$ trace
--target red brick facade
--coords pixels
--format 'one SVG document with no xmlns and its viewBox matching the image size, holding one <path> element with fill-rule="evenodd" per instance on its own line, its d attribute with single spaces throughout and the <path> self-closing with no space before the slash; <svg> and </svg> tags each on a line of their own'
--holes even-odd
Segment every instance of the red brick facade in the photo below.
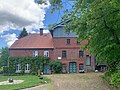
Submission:
<svg viewBox="0 0 120 90">
<path fill-rule="evenodd" d="M 65 73 L 78 73 L 82 70 L 87 71 L 94 71 L 95 65 L 95 57 L 89 55 L 88 51 L 83 51 L 81 47 L 86 44 L 88 43 L 86 39 L 78 44 L 77 41 L 77 37 L 73 34 L 71 33 L 70 35 L 66 34 L 64 34 L 64 28 L 60 29 L 62 30 L 55 30 L 55 32 L 50 34 L 32 34 L 25 37 L 16 41 L 10 48 L 9 50 L 10 56 L 14 56 L 12 57 L 19 56 L 33 56 L 33 52 L 36 51 L 37 51 L 37 56 L 44 56 L 44 51 L 50 52 L 49 53 L 50 60 L 57 60 L 61 61 L 63 65 L 63 70 L 61 70 Z M 80 57 L 80 51 L 82 51 L 82 57 Z M 65 57 L 61 56 L 63 55 L 62 52 L 66 53 L 65 54 Z M 62 34 L 59 34 L 60 33 Z"/>
<path fill-rule="evenodd" d="M 61 59 L 58 59 L 64 64 L 66 64 L 66 70 L 68 74 L 69 72 L 69 63 L 72 62 L 76 62 L 76 72 L 79 73 L 79 64 L 83 64 L 85 72 L 86 70 L 87 72 L 86 63 L 86 55 L 89 55 L 88 51 L 84 51 L 84 56 L 83 57 L 79 57 L 79 51 L 83 50 L 81 49 L 81 45 L 82 46 L 88 42 L 86 40 L 82 42 L 79 44 L 77 44 L 77 38 L 70 38 L 69 37 L 70 41 L 70 44 L 67 44 L 67 40 L 68 38 L 57 38 L 53 38 L 54 46 L 55 50 L 54 48 L 54 59 L 57 60 L 59 56 L 60 58 L 61 56 Z M 93 71 L 95 67 L 94 68 L 95 65 L 94 60 L 95 60 L 94 56 L 91 56 L 91 65 L 88 67 L 90 67 L 89 71 Z M 62 51 L 65 50 L 67 53 L 67 57 L 66 58 L 62 58 Z"/>
</svg>

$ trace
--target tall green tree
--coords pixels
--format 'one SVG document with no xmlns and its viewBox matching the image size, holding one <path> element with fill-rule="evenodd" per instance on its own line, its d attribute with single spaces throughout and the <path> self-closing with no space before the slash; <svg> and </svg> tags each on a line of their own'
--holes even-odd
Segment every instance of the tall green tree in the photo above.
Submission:
<svg viewBox="0 0 120 90">
<path fill-rule="evenodd" d="M 23 29 L 20 34 L 19 33 L 18 39 L 22 38 L 28 35 L 27 30 L 26 32 L 26 28 L 23 28 Z"/>
<path fill-rule="evenodd" d="M 1 54 L 0 52 L 0 67 L 5 66 L 7 66 L 8 56 L 9 58 L 9 52 L 8 47 L 2 47 L 0 50 Z"/>
<path fill-rule="evenodd" d="M 74 5 L 73 6 L 73 10 L 69 13 L 63 16 L 63 21 L 67 19 L 72 21 L 70 23 L 66 24 L 67 30 L 72 30 L 78 34 L 79 39 L 84 40 L 88 40 L 88 44 L 85 47 L 90 50 L 91 54 L 95 54 L 98 61 L 105 62 L 107 63 L 108 67 L 110 72 L 116 72 L 117 70 L 117 66 L 119 65 L 120 61 L 120 23 L 120 1 L 118 0 L 76 0 Z"/>
</svg>

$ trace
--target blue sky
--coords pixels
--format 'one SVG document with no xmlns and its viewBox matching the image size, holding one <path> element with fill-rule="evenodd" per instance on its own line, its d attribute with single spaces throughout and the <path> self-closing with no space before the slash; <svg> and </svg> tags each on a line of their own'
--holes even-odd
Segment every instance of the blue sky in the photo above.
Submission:
<svg viewBox="0 0 120 90">
<path fill-rule="evenodd" d="M 37 19 L 39 18 L 41 20 L 39 20 L 39 25 L 40 23 L 39 27 L 37 25 L 37 28 L 42 27 L 42 26 L 46 29 L 48 28 L 46 27 L 50 24 L 59 23 L 61 19 L 61 18 L 63 15 L 63 10 L 66 9 L 66 5 L 69 10 L 72 7 L 68 4 L 64 4 L 65 7 L 61 10 L 60 11 L 56 11 L 52 14 L 50 13 L 51 11 L 51 6 L 47 6 L 43 5 L 40 6 L 41 9 L 37 8 L 37 6 L 32 6 L 37 9 L 35 10 L 37 11 L 34 11 L 36 14 L 30 17 L 30 19 L 34 18 L 32 19 L 34 20 L 29 20 L 29 18 L 28 17 L 25 22 L 25 20 L 21 20 L 25 17 L 23 15 L 22 19 L 21 17 L 17 17 L 20 15 L 17 16 L 16 14 L 17 20 L 12 15 L 14 14 L 8 13 L 8 11 L 5 10 L 8 8 L 4 7 L 6 8 L 2 10 L 1 7 L 0 10 L 0 16 L 4 16 L 2 17 L 0 17 L 0 20 L 4 21 L 2 22 L 0 22 L 0 27 L 4 28 L 2 29 L 0 31 L 0 47 L 10 46 L 15 40 L 17 40 L 17 38 L 16 38 L 19 34 L 22 29 L 23 25 L 24 26 L 23 24 L 29 25 L 30 22 L 30 25 L 32 21 L 32 23 L 35 22 L 35 23 L 38 22 Z M 33 33 L 34 31 L 34 33 L 38 31 L 38 29 L 37 31 L 35 26 L 35 30 L 33 27 L 36 25 L 33 25 L 32 29 L 31 26 L 27 27 L 28 31 L 28 32 Z M 11 24 L 11 22 L 10 22 L 9 26 L 8 24 L 6 24 L 6 20 L 7 22 L 9 21 L 13 20 L 11 21 L 16 23 L 17 23 L 18 26 L 16 27 L 15 25 Z M 5 1 L 10 3 L 14 3 L 13 2 L 9 2 L 9 0 L 4 0 L 4 4 L 5 2 Z M 37 17 L 35 16 L 39 15 L 41 15 L 40 18 L 39 17 L 39 16 Z M 31 15 L 31 10 L 28 10 L 30 13 Z M 2 13 L 4 12 L 2 12 L 3 10 L 7 12 Z M 25 0 L 24 1 L 25 4 L 29 4 L 25 2 Z M 3 1 L 0 1 L 0 3 L 3 3 Z M 10 0 L 13 1 L 15 2 L 15 0 Z M 33 5 L 34 5 L 34 3 L 30 4 Z M 2 24 L 4 24 L 3 22 L 5 22 L 5 25 Z M 24 9 L 20 9 L 23 10 L 24 13 Z M 21 8 L 20 6 L 18 9 Z M 19 1 L 17 0 L 16 0 L 17 2 Z M 16 11 L 15 11 L 16 13 L 18 12 Z M 7 28 L 6 30 L 6 25 L 7 27 Z M 4 29 L 5 27 L 5 30 L 2 30 Z M 22 15 L 21 12 L 20 14 Z M 2 18 L 4 17 L 5 19 Z M 20 20 L 18 19 L 20 18 Z M 13 39 L 14 41 L 12 41 Z M 15 4 L 16 6 L 16 3 Z M 43 7 L 45 8 L 42 8 Z M 13 21 L 14 20 L 16 21 Z"/>
</svg>

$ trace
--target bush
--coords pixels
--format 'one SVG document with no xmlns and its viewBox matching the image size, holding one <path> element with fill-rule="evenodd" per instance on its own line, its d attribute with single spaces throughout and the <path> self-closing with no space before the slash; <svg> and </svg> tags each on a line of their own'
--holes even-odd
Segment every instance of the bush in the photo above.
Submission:
<svg viewBox="0 0 120 90">
<path fill-rule="evenodd" d="M 54 72 L 55 73 L 60 73 L 62 69 L 62 63 L 58 61 L 51 61 L 49 64 L 51 68 Z"/>
<path fill-rule="evenodd" d="M 111 80 L 110 84 L 114 86 L 115 87 L 119 87 L 120 85 L 120 73 L 116 73 L 112 75 L 111 76 Z"/>
</svg>

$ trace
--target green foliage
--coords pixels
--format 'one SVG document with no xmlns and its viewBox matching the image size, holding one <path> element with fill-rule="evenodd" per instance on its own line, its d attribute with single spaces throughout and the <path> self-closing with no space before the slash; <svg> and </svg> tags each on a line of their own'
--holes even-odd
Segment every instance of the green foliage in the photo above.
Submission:
<svg viewBox="0 0 120 90">
<path fill-rule="evenodd" d="M 23 29 L 20 34 L 19 33 L 18 39 L 22 38 L 28 35 L 27 30 L 26 32 L 26 28 L 23 28 Z"/>
<path fill-rule="evenodd" d="M 0 67 L 5 66 L 7 66 L 7 61 L 9 56 L 9 52 L 8 47 L 2 47 L 0 50 L 1 53 L 0 54 L 1 58 L 0 56 Z"/>
<path fill-rule="evenodd" d="M 120 85 L 120 73 L 114 73 L 111 77 L 111 83 L 109 83 L 115 87 L 119 87 Z"/>
<path fill-rule="evenodd" d="M 60 73 L 62 69 L 62 63 L 58 61 L 51 61 L 49 64 L 51 68 L 54 72 L 55 73 Z"/>
<path fill-rule="evenodd" d="M 40 69 L 41 73 L 43 69 L 43 64 L 48 63 L 49 62 L 49 58 L 47 57 L 40 56 L 36 57 L 10 57 L 9 60 L 9 73 L 10 75 L 15 74 L 16 70 L 16 66 L 17 64 L 21 64 L 22 71 L 20 71 L 22 72 L 17 74 L 25 74 L 24 70 L 25 72 L 25 64 L 30 64 L 30 74 L 35 75 L 37 75 L 38 69 L 38 64 L 40 64 Z"/>
<path fill-rule="evenodd" d="M 9 67 L 7 66 L 3 66 L 2 69 L 3 67 L 3 72 L 4 74 L 8 74 Z"/>
<path fill-rule="evenodd" d="M 98 61 L 101 60 L 102 62 L 106 62 L 108 65 L 109 71 L 116 72 L 117 69 L 116 68 L 118 64 L 120 61 L 120 25 L 120 4 L 118 0 L 82 0 L 78 0 L 73 7 L 73 11 L 69 14 L 64 16 L 63 20 L 67 20 L 65 19 L 71 20 L 71 22 L 66 24 L 66 26 L 67 30 L 71 30 L 77 34 L 78 34 L 78 38 L 82 41 L 84 40 L 88 40 L 88 44 L 85 47 L 90 50 L 91 54 L 95 54 Z"/>
</svg>

